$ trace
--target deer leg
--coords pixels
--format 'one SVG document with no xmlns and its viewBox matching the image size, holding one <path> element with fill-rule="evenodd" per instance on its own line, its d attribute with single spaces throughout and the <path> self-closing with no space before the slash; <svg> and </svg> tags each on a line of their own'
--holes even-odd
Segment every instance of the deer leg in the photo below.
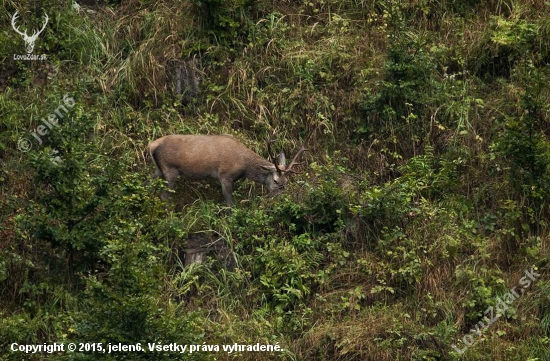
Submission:
<svg viewBox="0 0 550 361">
<path fill-rule="evenodd" d="M 155 168 L 155 173 L 154 171 L 153 179 L 158 179 L 156 178 L 162 177 L 162 172 L 159 170 L 161 169 Z"/>
<path fill-rule="evenodd" d="M 220 179 L 220 180 L 222 187 L 222 192 L 226 202 L 229 207 L 233 207 L 234 203 L 233 202 L 232 194 L 233 188 L 233 181 L 229 179 Z"/>
<path fill-rule="evenodd" d="M 155 174 L 156 177 L 161 176 L 167 182 L 167 186 L 169 189 L 173 189 L 177 178 L 179 175 L 179 173 L 177 169 L 168 169 L 163 171 L 157 170 L 160 174 L 158 176 L 156 171 Z M 161 199 L 163 200 L 167 200 L 169 198 L 170 192 L 166 191 L 163 191 L 161 195 Z"/>
</svg>

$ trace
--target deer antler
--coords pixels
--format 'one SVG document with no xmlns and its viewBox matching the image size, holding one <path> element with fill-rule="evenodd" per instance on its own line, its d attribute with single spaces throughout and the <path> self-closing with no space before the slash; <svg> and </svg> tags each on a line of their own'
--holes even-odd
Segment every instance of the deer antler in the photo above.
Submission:
<svg viewBox="0 0 550 361">
<path fill-rule="evenodd" d="M 271 134 L 267 144 L 268 151 L 270 158 L 276 169 L 279 173 L 281 170 L 279 167 L 278 163 L 277 165 L 277 160 L 274 153 L 273 152 L 271 146 L 271 144 L 275 142 L 275 137 L 276 131 L 272 131 L 274 132 Z"/>
<path fill-rule="evenodd" d="M 307 144 L 310 138 L 316 129 L 316 128 L 310 132 L 304 141 L 302 146 L 301 146 L 299 150 L 293 158 L 289 166 L 286 168 L 286 172 L 297 174 L 302 173 L 300 172 L 294 171 L 292 168 L 297 165 L 300 165 L 304 162 L 297 162 L 297 160 L 301 155 L 304 151 L 309 151 L 309 149 L 305 148 L 304 144 Z"/>
<path fill-rule="evenodd" d="M 300 165 L 304 162 L 297 162 L 297 160 L 303 152 L 308 151 L 308 149 L 307 149 L 302 145 L 301 147 L 292 160 L 290 164 L 286 169 L 286 170 L 284 171 L 289 172 L 296 174 L 297 174 L 301 173 L 293 170 L 292 169 L 293 167 L 297 165 Z"/>
</svg>

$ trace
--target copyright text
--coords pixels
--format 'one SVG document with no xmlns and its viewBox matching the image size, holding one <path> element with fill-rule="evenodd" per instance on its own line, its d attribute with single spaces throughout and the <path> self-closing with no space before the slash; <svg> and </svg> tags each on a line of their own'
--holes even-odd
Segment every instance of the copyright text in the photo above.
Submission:
<svg viewBox="0 0 550 361">
<path fill-rule="evenodd" d="M 173 343 L 168 344 L 156 343 L 148 343 L 143 345 L 140 343 L 133 344 L 111 343 L 95 343 L 87 342 L 85 343 L 47 343 L 35 345 L 12 343 L 9 348 L 13 352 L 20 352 L 29 354 L 41 353 L 68 352 L 105 353 L 128 352 L 160 352 L 181 353 L 208 352 L 224 352 L 228 353 L 239 352 L 280 352 L 284 351 L 278 343 L 273 345 L 256 343 L 257 344 L 229 344 L 219 345 L 215 344 L 211 345 L 206 343 L 189 345 Z"/>
</svg>

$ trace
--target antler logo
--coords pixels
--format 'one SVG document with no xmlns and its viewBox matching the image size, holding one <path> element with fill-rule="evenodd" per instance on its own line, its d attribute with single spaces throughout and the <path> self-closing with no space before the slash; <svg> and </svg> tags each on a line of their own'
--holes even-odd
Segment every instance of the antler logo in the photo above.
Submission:
<svg viewBox="0 0 550 361">
<path fill-rule="evenodd" d="M 23 37 L 24 41 L 25 41 L 27 53 L 30 54 L 32 53 L 34 48 L 34 44 L 39 35 L 45 28 L 48 22 L 49 18 L 47 14 L 45 14 L 45 19 L 44 24 L 40 30 L 35 32 L 34 32 L 32 36 L 28 36 L 26 31 L 24 32 L 19 31 L 15 24 L 16 20 L 18 16 L 18 12 L 16 11 L 12 18 L 12 22 L 11 23 L 14 30 Z"/>
</svg>

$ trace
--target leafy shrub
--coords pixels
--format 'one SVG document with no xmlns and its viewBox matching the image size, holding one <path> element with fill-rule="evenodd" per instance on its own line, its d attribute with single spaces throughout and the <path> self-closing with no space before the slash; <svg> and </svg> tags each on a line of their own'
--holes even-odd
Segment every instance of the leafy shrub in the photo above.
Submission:
<svg viewBox="0 0 550 361">
<path fill-rule="evenodd" d="M 143 349 L 148 351 L 143 353 L 131 352 L 118 352 L 115 359 L 127 359 L 148 360 L 153 357 L 160 360 L 177 360 L 208 359 L 206 355 L 196 354 L 192 355 L 166 352 L 153 354 L 147 349 L 147 343 L 152 342 L 164 344 L 176 343 L 187 345 L 202 343 L 202 336 L 197 324 L 196 314 L 180 311 L 178 307 L 160 301 L 162 294 L 162 286 L 163 258 L 168 250 L 160 246 L 156 246 L 149 242 L 148 237 L 137 237 L 132 241 L 126 236 L 135 235 L 133 229 L 125 222 L 121 222 L 120 227 L 116 227 L 111 234 L 112 239 L 100 250 L 105 269 L 98 269 L 85 278 L 86 288 L 82 294 L 81 305 L 75 316 L 74 332 L 68 338 L 74 342 L 89 340 L 100 340 L 104 343 L 140 344 Z M 90 354 L 88 359 L 96 359 L 94 355 Z"/>
<path fill-rule="evenodd" d="M 516 16 L 508 19 L 498 16 L 491 16 L 490 29 L 483 33 L 482 37 L 473 49 L 466 65 L 468 69 L 472 71 L 480 77 L 486 78 L 509 77 L 515 65 L 523 58 L 530 58 L 530 54 L 534 51 L 535 40 L 537 36 L 537 25 L 529 22 Z"/>
<path fill-rule="evenodd" d="M 241 37 L 246 37 L 250 19 L 250 12 L 252 5 L 252 1 L 248 0 L 233 0 L 229 1 L 217 0 L 193 0 L 192 2 L 198 7 L 200 15 L 204 20 L 204 28 L 209 36 L 214 39 L 226 41 L 231 44 Z"/>
<path fill-rule="evenodd" d="M 523 223 L 535 225 L 543 219 L 545 214 L 544 207 L 546 200 L 550 195 L 550 147 L 548 143 L 545 115 L 548 111 L 547 94 L 546 85 L 541 71 L 531 65 L 526 67 L 523 81 L 525 90 L 521 97 L 519 113 L 515 116 L 509 116 L 505 118 L 504 130 L 496 143 L 496 148 L 508 163 L 509 167 L 508 178 L 510 183 L 514 188 L 516 195 L 528 201 L 528 207 L 524 209 Z"/>
</svg>

